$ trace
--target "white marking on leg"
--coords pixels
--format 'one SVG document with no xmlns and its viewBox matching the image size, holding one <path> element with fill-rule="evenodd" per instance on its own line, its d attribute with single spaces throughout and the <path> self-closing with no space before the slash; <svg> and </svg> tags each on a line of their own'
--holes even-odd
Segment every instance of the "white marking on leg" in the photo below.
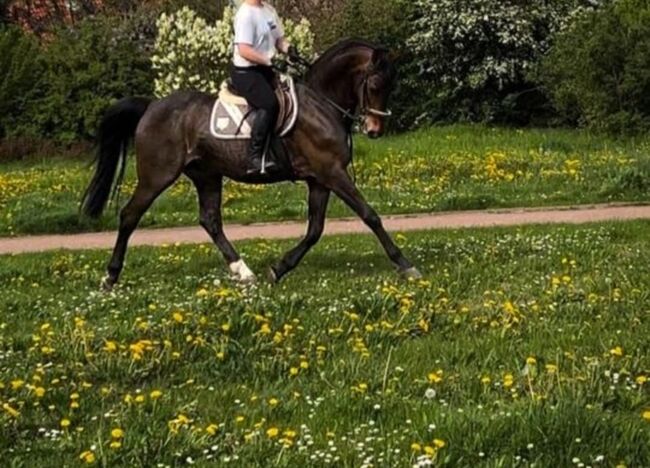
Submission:
<svg viewBox="0 0 650 468">
<path fill-rule="evenodd" d="M 240 259 L 239 261 L 230 264 L 230 269 L 233 274 L 241 281 L 248 282 L 255 281 L 255 276 L 253 272 L 249 268 L 244 261 Z"/>
</svg>

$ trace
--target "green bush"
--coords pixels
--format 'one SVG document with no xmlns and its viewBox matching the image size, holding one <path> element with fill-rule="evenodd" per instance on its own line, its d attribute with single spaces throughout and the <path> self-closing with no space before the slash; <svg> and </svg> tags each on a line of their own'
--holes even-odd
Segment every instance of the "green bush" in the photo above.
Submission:
<svg viewBox="0 0 650 468">
<path fill-rule="evenodd" d="M 586 4 L 597 5 L 605 0 L 594 1 L 582 0 L 532 0 L 525 2 L 518 0 L 415 0 L 416 13 L 413 18 L 413 32 L 407 45 L 415 53 L 410 78 L 421 103 L 411 109 L 417 119 L 424 121 L 473 121 L 527 123 L 546 111 L 547 101 L 536 83 L 537 65 L 550 46 L 554 31 L 561 29 L 573 10 Z"/>
<path fill-rule="evenodd" d="M 151 25 L 155 23 L 141 14 L 121 18 L 101 16 L 86 19 L 76 24 L 74 28 L 60 28 L 50 41 L 39 46 L 24 38 L 24 46 L 10 48 L 18 56 L 35 57 L 31 59 L 25 58 L 27 79 L 21 78 L 21 68 L 16 65 L 13 81 L 19 83 L 31 83 L 32 87 L 26 94 L 13 94 L 20 97 L 12 100 L 0 95 L 0 105 L 9 107 L 9 122 L 5 123 L 6 134 L 18 137 L 24 136 L 51 139 L 57 142 L 67 144 L 80 140 L 89 140 L 94 136 L 100 116 L 116 99 L 133 95 L 151 95 L 153 91 L 153 76 L 149 57 L 153 36 Z M 15 63 L 22 63 L 16 58 Z"/>
<path fill-rule="evenodd" d="M 22 33 L 18 28 L 10 27 L 2 27 L 0 33 L 0 138 L 12 135 L 16 130 L 16 122 L 21 119 L 27 107 L 38 91 L 39 85 L 42 81 L 44 66 L 39 46 L 33 38 Z"/>
<path fill-rule="evenodd" d="M 597 129 L 620 133 L 632 133 L 650 130 L 650 4 L 645 0 L 619 0 L 601 10 L 585 14 L 557 37 L 555 45 L 543 63 L 543 80 L 556 106 L 567 121 L 581 123 Z"/>
</svg>

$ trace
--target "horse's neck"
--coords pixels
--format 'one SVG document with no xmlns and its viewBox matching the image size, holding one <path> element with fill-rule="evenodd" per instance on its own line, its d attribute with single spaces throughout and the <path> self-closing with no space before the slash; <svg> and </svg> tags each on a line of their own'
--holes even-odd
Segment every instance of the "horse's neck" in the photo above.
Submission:
<svg viewBox="0 0 650 468">
<path fill-rule="evenodd" d="M 363 72 L 362 68 L 367 59 L 359 51 L 346 51 L 328 61 L 327 63 L 317 63 L 308 76 L 308 85 L 316 91 L 326 96 L 342 108 L 354 113 L 359 104 L 358 99 L 358 92 L 357 88 L 360 82 Z"/>
</svg>

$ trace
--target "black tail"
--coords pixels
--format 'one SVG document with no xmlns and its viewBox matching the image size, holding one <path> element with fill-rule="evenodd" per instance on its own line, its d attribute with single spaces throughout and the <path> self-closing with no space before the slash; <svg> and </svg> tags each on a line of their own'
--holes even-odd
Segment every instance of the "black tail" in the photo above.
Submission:
<svg viewBox="0 0 650 468">
<path fill-rule="evenodd" d="M 120 172 L 113 195 L 117 192 L 124 176 L 128 146 L 135 134 L 138 124 L 153 100 L 146 98 L 133 97 L 123 99 L 108 109 L 100 124 L 97 140 L 96 169 L 92 180 L 83 197 L 82 206 L 82 212 L 93 218 L 98 218 L 102 213 L 110 196 L 118 165 L 121 161 Z"/>
</svg>

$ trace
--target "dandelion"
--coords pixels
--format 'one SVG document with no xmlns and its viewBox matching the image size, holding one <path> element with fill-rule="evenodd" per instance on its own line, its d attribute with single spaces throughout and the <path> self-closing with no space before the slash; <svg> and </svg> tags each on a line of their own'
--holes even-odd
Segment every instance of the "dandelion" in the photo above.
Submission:
<svg viewBox="0 0 650 468">
<path fill-rule="evenodd" d="M 34 391 L 36 397 L 41 398 L 45 395 L 46 391 L 45 388 L 41 387 L 37 387 Z"/>
<path fill-rule="evenodd" d="M 94 463 L 96 459 L 95 454 L 91 451 L 85 451 L 80 454 L 79 459 L 88 464 L 90 464 Z"/>
<path fill-rule="evenodd" d="M 642 414 L 643 419 L 647 420 L 645 421 L 650 421 L 650 410 L 645 410 Z"/>
<path fill-rule="evenodd" d="M 279 401 L 275 398 L 271 398 L 268 402 L 269 406 L 274 407 L 278 405 L 279 403 Z"/>
<path fill-rule="evenodd" d="M 19 379 L 11 381 L 11 386 L 12 390 L 17 390 L 21 388 L 25 383 L 24 380 Z"/>
<path fill-rule="evenodd" d="M 446 446 L 446 442 L 440 439 L 434 439 L 433 442 L 434 446 L 439 449 L 442 448 L 443 448 Z"/>
<path fill-rule="evenodd" d="M 621 357 L 624 355 L 624 351 L 623 350 L 620 346 L 617 346 L 609 351 L 612 356 Z"/>
<path fill-rule="evenodd" d="M 122 445 L 121 441 L 117 440 L 113 440 L 109 445 L 110 448 L 114 450 L 116 450 L 120 449 Z"/>
<path fill-rule="evenodd" d="M 481 377 L 481 383 L 485 385 L 489 385 L 491 382 L 491 378 L 488 376 L 485 376 Z"/>
<path fill-rule="evenodd" d="M 271 427 L 266 431 L 267 437 L 272 439 L 278 436 L 279 432 L 279 429 L 276 427 Z"/>
<path fill-rule="evenodd" d="M 124 431 L 120 428 L 113 428 L 111 432 L 111 437 L 115 439 L 120 439 L 124 437 Z"/>
<path fill-rule="evenodd" d="M 4 403 L 2 406 L 5 411 L 12 417 L 14 418 L 18 418 L 20 416 L 20 412 L 15 409 L 7 403 Z"/>
<path fill-rule="evenodd" d="M 292 376 L 297 376 L 299 372 L 299 369 L 296 367 L 291 367 L 289 373 Z"/>
<path fill-rule="evenodd" d="M 557 371 L 557 366 L 553 364 L 547 364 L 545 367 L 547 373 L 551 374 L 555 374 Z"/>
<path fill-rule="evenodd" d="M 173 320 L 178 323 L 183 323 L 184 321 L 184 317 L 182 313 L 180 312 L 174 312 L 172 315 Z"/>
<path fill-rule="evenodd" d="M 436 384 L 442 382 L 443 378 L 443 371 L 441 370 L 437 370 L 439 371 L 429 373 L 428 375 L 428 379 L 430 383 Z"/>
<path fill-rule="evenodd" d="M 206 427 L 206 431 L 209 435 L 213 436 L 216 435 L 217 432 L 219 428 L 220 427 L 216 424 L 211 424 Z"/>
<path fill-rule="evenodd" d="M 638 385 L 642 385 L 646 383 L 648 379 L 647 376 L 643 375 L 639 375 L 635 380 Z"/>
<path fill-rule="evenodd" d="M 63 418 L 60 422 L 60 426 L 64 429 L 66 429 L 71 425 L 71 421 L 68 419 L 67 418 Z"/>
<path fill-rule="evenodd" d="M 513 386 L 514 382 L 514 378 L 512 374 L 511 375 L 510 373 L 505 375 L 503 380 L 503 384 L 505 388 L 509 388 Z"/>
<path fill-rule="evenodd" d="M 411 446 L 411 450 L 414 452 L 421 452 L 422 450 L 422 446 L 418 443 L 412 443 Z"/>
<path fill-rule="evenodd" d="M 160 398 L 163 394 L 161 391 L 157 390 L 154 390 L 150 392 L 150 395 L 149 395 L 152 400 L 156 400 Z"/>
<path fill-rule="evenodd" d="M 526 359 L 526 364 L 530 366 L 536 365 L 537 361 L 536 362 L 536 358 L 531 356 Z"/>
</svg>

